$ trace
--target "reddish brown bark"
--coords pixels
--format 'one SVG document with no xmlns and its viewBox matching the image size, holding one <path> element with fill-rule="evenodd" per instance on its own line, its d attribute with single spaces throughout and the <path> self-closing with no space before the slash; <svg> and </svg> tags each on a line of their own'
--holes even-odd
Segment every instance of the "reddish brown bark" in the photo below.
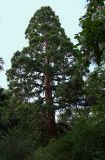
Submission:
<svg viewBox="0 0 105 160">
<path fill-rule="evenodd" d="M 55 117 L 55 112 L 50 110 L 50 108 L 47 113 L 47 121 L 48 119 L 47 123 L 48 129 L 48 134 L 49 138 L 52 138 L 56 136 L 56 132 Z M 45 73 L 45 98 L 46 104 L 51 105 L 53 105 L 52 99 L 52 95 L 51 82 L 51 78 L 49 73 Z M 45 58 L 45 63 L 49 64 L 47 63 L 49 63 L 47 58 Z"/>
<path fill-rule="evenodd" d="M 54 112 L 48 112 L 48 133 L 49 139 L 52 138 L 56 137 L 57 134 L 55 122 L 55 116 Z"/>
</svg>

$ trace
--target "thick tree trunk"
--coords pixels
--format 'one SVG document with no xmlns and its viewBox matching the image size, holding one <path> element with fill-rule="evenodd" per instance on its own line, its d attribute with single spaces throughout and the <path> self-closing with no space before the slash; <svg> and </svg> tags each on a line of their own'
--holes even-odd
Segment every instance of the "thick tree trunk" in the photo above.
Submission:
<svg viewBox="0 0 105 160">
<path fill-rule="evenodd" d="M 55 137 L 56 135 L 56 131 L 55 116 L 55 111 L 51 109 L 48 109 L 47 114 L 47 124 L 48 128 L 46 129 L 48 129 L 48 133 L 49 139 Z M 52 94 L 51 83 L 51 79 L 50 74 L 46 72 L 45 75 L 45 98 L 46 104 L 52 107 L 53 104 L 52 99 Z M 45 63 L 48 64 L 49 63 L 47 57 L 45 59 Z"/>
</svg>

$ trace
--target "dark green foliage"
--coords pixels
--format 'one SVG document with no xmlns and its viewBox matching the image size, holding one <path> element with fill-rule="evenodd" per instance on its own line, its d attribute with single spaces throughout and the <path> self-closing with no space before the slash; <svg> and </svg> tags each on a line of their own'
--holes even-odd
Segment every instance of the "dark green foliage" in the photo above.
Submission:
<svg viewBox="0 0 105 160">
<path fill-rule="evenodd" d="M 86 59 L 91 62 L 91 60 L 96 62 L 99 65 L 101 62 L 103 55 L 104 57 L 105 47 L 105 9 L 104 0 L 91 0 L 88 2 L 86 14 L 81 18 L 80 19 L 80 24 L 82 28 L 82 31 L 78 34 L 76 35 L 77 41 L 78 39 L 79 44 L 81 47 L 81 51 Z"/>
<path fill-rule="evenodd" d="M 46 148 L 40 148 L 34 153 L 32 157 L 27 160 L 36 160 L 34 159 L 41 160 L 81 160 L 104 160 L 105 156 L 105 122 L 103 121 L 95 123 L 95 122 L 94 118 L 91 118 L 87 120 L 86 119 L 82 119 L 77 122 L 73 128 L 73 130 L 65 136 L 56 141 L 54 140 L 51 141 Z"/>
<path fill-rule="evenodd" d="M 4 89 L 2 88 L 0 88 L 0 106 L 1 106 L 5 99 Z"/>
<path fill-rule="evenodd" d="M 38 146 L 42 146 L 46 144 L 48 140 L 47 138 L 46 127 L 46 119 L 44 115 L 41 111 L 37 104 L 33 104 L 29 105 L 22 105 L 17 108 L 14 108 L 14 112 L 12 113 L 11 111 L 9 119 L 10 125 L 10 129 L 8 130 L 8 134 L 2 139 L 0 141 L 0 157 L 4 157 L 4 160 L 18 160 L 18 159 L 22 160 L 26 160 L 27 156 L 29 156 L 33 150 L 35 150 Z M 13 124 L 13 120 L 17 121 L 17 123 Z"/>
<path fill-rule="evenodd" d="M 0 139 L 1 139 L 8 134 L 9 124 L 8 118 L 10 109 L 8 108 L 9 104 L 8 106 L 10 96 L 10 92 L 7 90 L 2 89 L 4 88 L 0 88 Z"/>
<path fill-rule="evenodd" d="M 33 160 L 37 159 L 38 160 L 43 160 L 41 159 L 46 160 L 69 160 L 71 157 L 71 151 L 72 145 L 70 135 L 68 135 L 64 137 L 59 140 L 52 139 L 49 143 L 47 147 L 46 148 L 42 148 L 42 147 L 37 150 L 32 156 L 32 157 L 27 160 Z"/>
</svg>

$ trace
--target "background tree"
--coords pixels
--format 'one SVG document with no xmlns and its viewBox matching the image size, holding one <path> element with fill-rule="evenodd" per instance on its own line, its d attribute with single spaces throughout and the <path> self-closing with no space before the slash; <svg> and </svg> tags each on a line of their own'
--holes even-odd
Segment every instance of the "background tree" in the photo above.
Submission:
<svg viewBox="0 0 105 160">
<path fill-rule="evenodd" d="M 84 60 L 88 63 L 86 64 L 91 63 L 91 60 L 97 63 L 98 64 L 100 64 L 102 57 L 103 55 L 104 57 L 105 49 L 105 15 L 105 7 L 104 0 L 88 0 L 87 8 L 86 10 L 86 14 L 80 18 L 80 26 L 82 27 L 82 31 L 78 34 L 76 36 L 78 43 L 81 47 L 81 51 L 84 56 Z"/>
<path fill-rule="evenodd" d="M 3 68 L 3 66 L 4 62 L 2 58 L 0 56 L 0 70 L 4 69 Z"/>
</svg>

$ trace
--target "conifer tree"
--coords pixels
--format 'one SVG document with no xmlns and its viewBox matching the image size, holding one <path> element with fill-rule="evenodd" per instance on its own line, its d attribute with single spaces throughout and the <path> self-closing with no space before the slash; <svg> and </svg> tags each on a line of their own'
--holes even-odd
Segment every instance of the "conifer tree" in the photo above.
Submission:
<svg viewBox="0 0 105 160">
<path fill-rule="evenodd" d="M 51 137 L 55 136 L 56 132 L 55 121 L 55 107 L 54 106 L 60 107 L 58 103 L 59 99 L 59 97 L 57 97 L 55 92 L 58 85 L 63 82 L 69 78 L 71 78 L 66 76 L 66 69 L 71 66 L 75 63 L 75 56 L 74 58 L 75 52 L 74 47 L 70 40 L 66 35 L 64 29 L 62 28 L 58 18 L 49 6 L 45 6 L 47 7 L 41 7 L 41 9 L 37 10 L 34 15 L 31 19 L 25 33 L 27 38 L 29 42 L 29 46 L 22 49 L 24 50 L 20 51 L 17 51 L 14 55 L 11 61 L 12 65 L 11 69 L 7 72 L 10 90 L 11 88 L 13 92 L 16 96 L 19 101 L 23 102 L 33 100 L 39 100 L 40 104 L 45 104 L 47 107 L 48 105 L 46 115 L 48 118 L 48 129 L 49 137 Z"/>
</svg>

